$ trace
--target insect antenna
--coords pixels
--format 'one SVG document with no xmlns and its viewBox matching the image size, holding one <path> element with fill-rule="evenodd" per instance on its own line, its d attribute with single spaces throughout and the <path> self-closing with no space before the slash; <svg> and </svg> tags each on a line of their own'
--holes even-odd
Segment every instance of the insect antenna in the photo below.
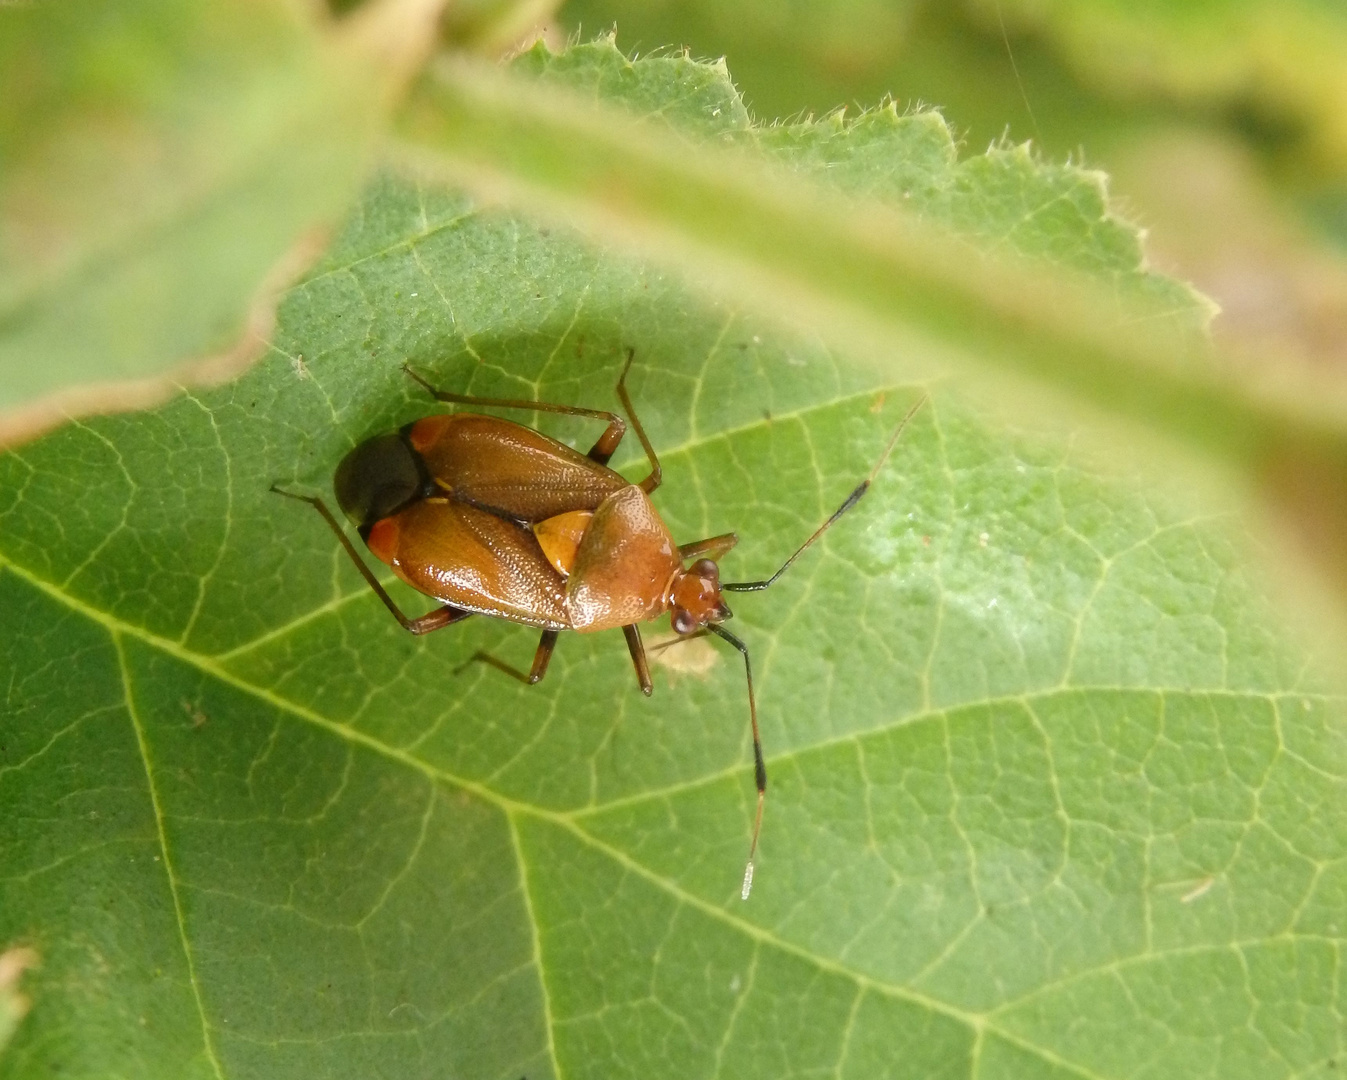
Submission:
<svg viewBox="0 0 1347 1080">
<path fill-rule="evenodd" d="M 722 591 L 741 592 L 759 591 L 769 587 L 842 516 L 859 502 L 889 457 L 907 424 L 926 401 L 924 394 L 911 407 L 900 422 L 868 476 L 852 491 L 834 513 L 807 538 L 776 572 L 766 579 L 754 581 L 721 583 Z"/>
<path fill-rule="evenodd" d="M 742 654 L 745 662 L 754 753 L 755 779 L 757 790 L 757 802 L 749 855 L 745 869 L 741 891 L 741 899 L 747 900 L 752 886 L 756 853 L 762 820 L 765 797 L 767 778 L 759 730 L 750 658 L 746 645 L 742 641 L 718 624 L 710 623 L 704 628 L 725 640 Z"/>
</svg>

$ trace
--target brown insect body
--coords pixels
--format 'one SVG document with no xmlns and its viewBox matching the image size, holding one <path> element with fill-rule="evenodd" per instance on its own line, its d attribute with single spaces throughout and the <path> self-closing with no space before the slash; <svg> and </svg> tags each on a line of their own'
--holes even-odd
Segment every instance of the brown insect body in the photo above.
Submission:
<svg viewBox="0 0 1347 1080">
<path fill-rule="evenodd" d="M 639 422 L 624 386 L 633 357 L 630 351 L 616 389 L 651 464 L 650 476 L 634 485 L 606 465 L 625 433 L 624 420 L 614 413 L 529 401 L 474 398 L 436 390 L 409 369 L 404 369 L 441 402 L 546 411 L 604 419 L 608 425 L 587 456 L 529 427 L 476 413 L 433 415 L 361 443 L 341 461 L 333 481 L 339 504 L 375 556 L 407 584 L 444 605 L 415 619 L 406 617 L 365 564 L 322 499 L 273 490 L 316 507 L 372 589 L 407 631 L 422 634 L 479 613 L 539 628 L 543 631 L 529 675 L 520 675 L 489 656 L 476 656 L 533 684 L 544 677 L 559 632 L 623 629 L 643 693 L 653 688 L 638 625 L 670 612 L 673 629 L 683 638 L 710 631 L 743 654 L 748 687 L 758 801 L 742 895 L 748 897 L 767 781 L 747 647 L 719 624 L 731 616 L 721 591 L 756 591 L 770 586 L 826 529 L 859 500 L 898 439 L 903 420 L 871 474 L 768 580 L 722 585 L 715 560 L 738 542 L 733 532 L 679 547 L 649 498 L 662 479 L 659 461 Z"/>
<path fill-rule="evenodd" d="M 409 447 L 423 459 L 426 469 L 437 486 L 452 497 L 518 521 L 536 523 L 573 511 L 595 511 L 605 498 L 630 484 L 626 479 L 599 462 L 531 428 L 499 418 L 468 413 L 435 415 L 416 421 L 405 430 Z"/>
<path fill-rule="evenodd" d="M 643 489 L 561 443 L 509 421 L 470 413 L 419 420 L 406 431 L 406 441 L 434 484 L 434 494 L 414 497 L 408 505 L 368 525 L 366 541 L 371 552 L 414 589 L 456 608 L 549 629 L 589 632 L 637 624 L 663 615 L 672 604 L 675 583 L 685 572 L 674 540 Z"/>
</svg>

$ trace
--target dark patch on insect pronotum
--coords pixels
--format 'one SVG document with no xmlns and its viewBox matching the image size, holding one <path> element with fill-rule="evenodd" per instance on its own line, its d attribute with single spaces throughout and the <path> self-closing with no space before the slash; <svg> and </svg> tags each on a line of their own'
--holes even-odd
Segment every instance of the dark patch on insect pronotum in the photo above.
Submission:
<svg viewBox="0 0 1347 1080">
<path fill-rule="evenodd" d="M 354 448 L 337 467 L 334 484 L 339 506 L 371 552 L 405 582 L 442 605 L 414 619 L 405 615 L 383 588 L 323 500 L 273 487 L 273 492 L 311 504 L 329 526 L 365 580 L 401 625 L 412 634 L 428 633 L 476 614 L 533 626 L 542 632 L 531 669 L 525 674 L 481 652 L 473 657 L 531 684 L 543 679 L 560 632 L 623 629 L 642 692 L 651 694 L 652 684 L 638 625 L 667 614 L 680 640 L 712 633 L 743 656 L 753 743 L 757 801 L 741 895 L 746 900 L 751 888 L 767 782 L 748 647 L 721 624 L 732 616 L 723 594 L 767 589 L 830 527 L 862 498 L 921 400 L 905 415 L 871 472 L 769 579 L 721 584 L 717 561 L 738 543 L 733 532 L 678 546 L 649 498 L 662 481 L 659 460 L 636 415 L 624 383 L 635 354 L 629 350 L 616 390 L 652 468 L 636 485 L 606 467 L 626 432 L 626 422 L 616 413 L 534 401 L 474 397 L 437 390 L 408 367 L 403 369 L 438 401 L 471 406 L 542 411 L 604 420 L 607 426 L 586 455 L 531 428 L 473 412 L 429 415 L 395 432 L 376 435 Z"/>
</svg>

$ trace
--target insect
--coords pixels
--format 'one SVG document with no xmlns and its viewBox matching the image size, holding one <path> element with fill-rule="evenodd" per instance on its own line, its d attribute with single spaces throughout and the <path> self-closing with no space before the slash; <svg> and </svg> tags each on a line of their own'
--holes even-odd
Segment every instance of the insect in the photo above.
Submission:
<svg viewBox="0 0 1347 1080">
<path fill-rule="evenodd" d="M 333 480 L 337 502 L 372 554 L 411 587 L 441 602 L 441 606 L 414 619 L 405 615 L 369 568 L 323 500 L 272 487 L 273 492 L 310 504 L 321 514 L 365 580 L 404 629 L 419 636 L 479 614 L 537 627 L 541 635 L 526 682 L 543 679 L 560 632 L 623 629 L 642 692 L 649 696 L 653 687 L 638 625 L 668 613 L 679 640 L 712 633 L 736 649 L 744 660 L 753 746 L 757 804 L 741 894 L 746 900 L 751 888 L 767 784 L 749 653 L 745 644 L 721 624 L 732 616 L 723 594 L 765 590 L 866 493 L 922 398 L 905 415 L 870 473 L 769 579 L 721 583 L 717 563 L 738 541 L 733 532 L 678 546 L 650 500 L 662 477 L 660 462 L 642 427 L 625 386 L 635 353 L 629 349 L 616 391 L 650 463 L 650 475 L 634 485 L 606 466 L 627 431 L 624 419 L 612 412 L 533 401 L 474 397 L 437 390 L 404 364 L 404 371 L 441 403 L 549 412 L 604 420 L 608 425 L 586 455 L 516 422 L 468 412 L 434 414 L 358 444 L 339 464 Z"/>
</svg>

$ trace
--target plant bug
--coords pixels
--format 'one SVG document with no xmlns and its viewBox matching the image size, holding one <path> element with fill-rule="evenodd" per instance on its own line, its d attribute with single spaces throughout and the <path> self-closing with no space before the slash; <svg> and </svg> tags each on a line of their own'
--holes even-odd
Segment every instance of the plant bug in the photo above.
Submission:
<svg viewBox="0 0 1347 1080">
<path fill-rule="evenodd" d="M 612 412 L 533 401 L 476 397 L 439 391 L 404 364 L 404 370 L 440 403 L 549 412 L 604 420 L 608 425 L 586 455 L 516 422 L 472 413 L 434 414 L 359 444 L 339 463 L 333 481 L 338 503 L 371 552 L 401 580 L 443 605 L 417 618 L 407 618 L 374 575 L 322 499 L 271 487 L 274 492 L 310 504 L 320 513 L 365 580 L 403 628 L 418 636 L 480 614 L 540 628 L 542 634 L 528 675 L 491 661 L 531 684 L 543 679 L 560 631 L 623 630 L 643 694 L 653 689 L 639 625 L 668 613 L 679 640 L 710 633 L 726 641 L 744 657 L 758 801 L 740 896 L 746 900 L 751 888 L 767 783 L 748 646 L 721 625 L 732 614 L 722 594 L 765 590 L 864 495 L 924 398 L 918 400 L 898 425 L 868 476 L 768 579 L 722 584 L 716 561 L 738 543 L 733 532 L 677 546 L 648 496 L 661 484 L 661 466 L 624 385 L 635 354 L 630 349 L 615 389 L 651 465 L 649 476 L 634 485 L 606 466 L 627 431 L 624 419 Z"/>
</svg>

